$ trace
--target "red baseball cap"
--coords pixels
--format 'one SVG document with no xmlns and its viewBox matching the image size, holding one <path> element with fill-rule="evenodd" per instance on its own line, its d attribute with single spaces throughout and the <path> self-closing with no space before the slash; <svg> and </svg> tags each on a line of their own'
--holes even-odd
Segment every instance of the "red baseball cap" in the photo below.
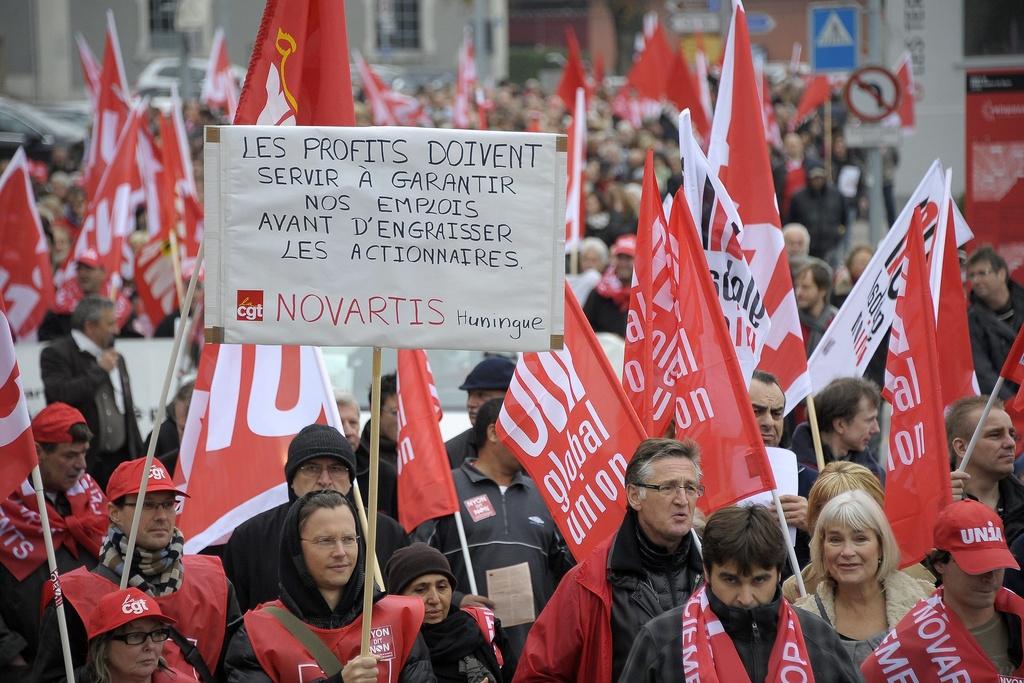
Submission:
<svg viewBox="0 0 1024 683">
<path fill-rule="evenodd" d="M 146 457 L 133 460 L 122 462 L 112 473 L 107 486 L 107 498 L 111 501 L 115 501 L 125 496 L 139 493 L 142 475 L 145 465 Z M 162 463 L 154 458 L 149 470 L 147 489 L 147 494 L 155 492 L 170 491 L 180 495 L 188 497 L 186 493 L 179 490 L 173 479 Z"/>
<path fill-rule="evenodd" d="M 69 432 L 70 428 L 76 424 L 86 424 L 86 420 L 80 411 L 65 402 L 54 402 L 42 409 L 34 418 L 31 423 L 33 438 L 36 442 L 47 444 L 72 443 L 73 440 Z"/>
<path fill-rule="evenodd" d="M 937 549 L 949 552 L 960 568 L 967 573 L 974 575 L 986 573 L 998 569 L 1019 569 L 1018 563 L 1008 549 L 1001 519 L 993 510 L 980 502 L 968 499 L 947 505 L 938 516 L 933 534 L 934 544 Z"/>
<path fill-rule="evenodd" d="M 84 265 L 91 268 L 101 268 L 102 266 L 100 262 L 99 256 L 95 249 L 90 248 L 83 251 L 76 259 L 76 263 L 80 265 Z"/>
<path fill-rule="evenodd" d="M 618 237 L 612 247 L 611 252 L 614 255 L 622 255 L 635 256 L 636 250 L 636 236 L 632 234 L 626 234 Z"/>
<path fill-rule="evenodd" d="M 123 625 L 142 618 L 151 618 L 173 625 L 177 620 L 162 613 L 159 604 L 155 599 L 135 587 L 114 591 L 103 596 L 98 602 L 89 618 L 87 629 L 89 640 L 111 631 Z"/>
</svg>

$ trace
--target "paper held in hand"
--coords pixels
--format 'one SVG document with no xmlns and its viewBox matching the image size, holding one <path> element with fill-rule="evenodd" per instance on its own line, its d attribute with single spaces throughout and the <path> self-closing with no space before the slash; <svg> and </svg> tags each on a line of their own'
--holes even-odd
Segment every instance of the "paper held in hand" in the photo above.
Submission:
<svg viewBox="0 0 1024 683">
<path fill-rule="evenodd" d="M 206 322 L 208 340 L 229 343 L 338 345 L 485 350 L 538 351 L 562 347 L 566 160 L 564 135 L 388 127 L 360 128 L 229 126 L 206 130 L 205 163 Z"/>
</svg>

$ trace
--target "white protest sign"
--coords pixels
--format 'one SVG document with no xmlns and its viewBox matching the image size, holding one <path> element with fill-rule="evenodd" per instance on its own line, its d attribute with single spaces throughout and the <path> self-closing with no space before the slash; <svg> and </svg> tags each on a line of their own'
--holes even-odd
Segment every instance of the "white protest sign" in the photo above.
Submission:
<svg viewBox="0 0 1024 683">
<path fill-rule="evenodd" d="M 206 251 L 206 320 L 208 339 L 229 343 L 289 344 L 526 351 L 560 349 L 564 311 L 565 137 L 559 135 L 389 127 L 360 128 L 234 126 L 208 129 L 205 149 Z"/>
</svg>

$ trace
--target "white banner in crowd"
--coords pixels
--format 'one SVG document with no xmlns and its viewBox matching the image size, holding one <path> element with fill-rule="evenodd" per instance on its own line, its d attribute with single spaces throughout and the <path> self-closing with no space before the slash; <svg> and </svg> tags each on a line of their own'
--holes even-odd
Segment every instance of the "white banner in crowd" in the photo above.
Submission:
<svg viewBox="0 0 1024 683">
<path fill-rule="evenodd" d="M 879 244 L 865 270 L 808 361 L 813 392 L 821 391 L 831 380 L 845 376 L 862 376 L 868 364 L 891 325 L 894 314 L 898 280 L 903 261 L 907 234 L 915 206 L 922 206 L 925 220 L 924 233 L 926 251 L 930 253 L 944 194 L 944 175 L 940 161 L 935 160 L 884 238 Z M 960 219 L 954 221 L 956 242 L 959 247 L 973 237 L 966 223 Z"/>
<path fill-rule="evenodd" d="M 229 343 L 334 345 L 483 350 L 536 351 L 559 347 L 563 326 L 564 232 L 566 167 L 565 138 L 559 135 L 389 127 L 357 128 L 232 126 L 208 129 L 205 149 L 206 249 L 206 322 L 208 338 Z"/>
</svg>

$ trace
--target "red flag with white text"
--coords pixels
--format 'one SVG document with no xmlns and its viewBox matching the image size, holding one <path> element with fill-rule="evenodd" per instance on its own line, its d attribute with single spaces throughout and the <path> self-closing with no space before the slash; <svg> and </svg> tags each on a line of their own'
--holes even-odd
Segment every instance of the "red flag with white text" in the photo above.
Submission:
<svg viewBox="0 0 1024 683">
<path fill-rule="evenodd" d="M 355 124 L 344 3 L 315 0 L 267 0 L 235 118 L 235 124 L 351 126 Z"/>
<path fill-rule="evenodd" d="M 131 107 L 131 98 L 124 72 L 117 32 L 113 13 L 108 9 L 106 39 L 98 93 L 94 105 L 92 130 L 85 165 L 85 187 L 88 198 L 92 201 L 107 167 L 113 161 L 121 133 L 128 119 Z"/>
<path fill-rule="evenodd" d="M 238 103 L 238 87 L 231 69 L 231 65 L 223 30 L 219 27 L 214 34 L 205 80 L 200 95 L 200 101 L 213 110 L 219 110 L 226 113 L 231 121 L 234 118 Z"/>
<path fill-rule="evenodd" d="M 627 507 L 624 482 L 625 469 L 637 446 L 646 436 L 601 346 L 570 289 L 565 285 L 565 344 L 561 351 L 523 353 L 518 363 L 495 428 L 503 442 L 518 458 L 526 473 L 532 478 L 575 558 L 582 559 L 599 543 L 617 530 Z"/>
<path fill-rule="evenodd" d="M 923 240 L 923 220 L 920 209 L 916 209 L 911 225 L 900 280 L 887 357 L 883 395 L 893 407 L 890 430 L 886 482 L 885 511 L 901 551 L 900 568 L 920 562 L 933 546 L 932 533 L 939 512 L 951 501 L 949 467 L 941 391 L 934 378 L 939 376 L 938 348 Z"/>
<path fill-rule="evenodd" d="M 701 466 L 706 494 L 698 503 L 707 514 L 753 494 L 773 490 L 776 486 L 771 466 L 750 405 L 746 382 L 729 335 L 703 246 L 683 192 L 677 192 L 672 208 L 669 229 L 679 242 L 679 291 L 686 295 L 679 297 L 681 366 L 676 381 L 677 410 L 676 438 L 693 438 L 701 447 Z"/>
<path fill-rule="evenodd" d="M 472 116 L 472 102 L 477 79 L 473 39 L 468 26 L 464 30 L 463 40 L 458 54 L 454 101 L 453 106 L 453 125 L 457 128 L 467 129 L 473 127 Z"/>
<path fill-rule="evenodd" d="M 566 226 L 565 247 L 566 253 L 576 250 L 584 236 L 585 220 L 584 216 L 585 194 L 583 187 L 586 162 L 586 139 L 587 131 L 585 90 L 577 87 L 574 111 L 568 131 L 568 146 L 567 173 Z"/>
<path fill-rule="evenodd" d="M 759 367 L 777 376 L 786 394 L 786 407 L 789 411 L 810 392 L 807 360 L 790 272 L 783 241 L 762 117 L 753 115 L 763 107 L 756 82 L 746 18 L 742 3 L 734 0 L 734 10 L 725 52 L 708 156 L 712 171 L 718 175 L 734 201 L 743 225 L 742 246 L 771 323 L 771 329 L 761 352 Z"/>
<path fill-rule="evenodd" d="M 44 316 L 53 303 L 55 294 L 48 248 L 41 222 L 36 206 L 25 153 L 19 147 L 0 178 L 0 303 L 6 307 L 8 321 L 17 339 L 33 339 Z"/>
<path fill-rule="evenodd" d="M 30 418 L 14 347 L 12 331 L 2 300 L 0 302 L 0 495 L 4 498 L 19 487 L 37 463 L 37 459 Z"/>
<path fill-rule="evenodd" d="M 399 521 L 409 534 L 424 521 L 458 513 L 459 505 L 452 477 L 451 467 L 440 431 L 439 420 L 440 416 L 438 395 L 425 351 L 400 349 L 397 353 L 398 416 L 399 426 L 397 450 L 398 468 L 397 488 Z"/>
</svg>

